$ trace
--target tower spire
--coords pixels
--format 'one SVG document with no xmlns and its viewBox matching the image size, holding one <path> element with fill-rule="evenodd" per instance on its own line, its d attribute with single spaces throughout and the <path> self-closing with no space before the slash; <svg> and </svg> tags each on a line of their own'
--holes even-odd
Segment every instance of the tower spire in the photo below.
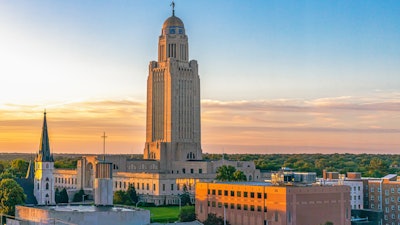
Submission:
<svg viewBox="0 0 400 225">
<path fill-rule="evenodd" d="M 50 149 L 49 140 L 48 131 L 47 127 L 46 110 L 44 110 L 44 117 L 42 131 L 41 139 L 39 149 L 40 147 L 39 152 L 37 159 L 37 160 L 42 161 L 54 162 L 53 157 L 50 153 Z"/>
<path fill-rule="evenodd" d="M 170 6 L 172 7 L 172 16 L 175 16 L 175 12 L 174 7 L 175 9 L 175 4 L 173 0 Z"/>
</svg>

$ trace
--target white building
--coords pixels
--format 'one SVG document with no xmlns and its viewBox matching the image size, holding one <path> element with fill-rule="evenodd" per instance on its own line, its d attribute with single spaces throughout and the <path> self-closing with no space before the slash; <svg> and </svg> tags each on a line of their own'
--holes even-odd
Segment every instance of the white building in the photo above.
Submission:
<svg viewBox="0 0 400 225">
<path fill-rule="evenodd" d="M 349 172 L 347 177 L 341 175 L 339 179 L 320 179 L 319 182 L 323 185 L 345 185 L 350 187 L 350 192 L 351 200 L 350 198 L 351 209 L 364 209 L 364 188 L 363 181 L 361 178 L 361 174 L 359 173 Z"/>
</svg>

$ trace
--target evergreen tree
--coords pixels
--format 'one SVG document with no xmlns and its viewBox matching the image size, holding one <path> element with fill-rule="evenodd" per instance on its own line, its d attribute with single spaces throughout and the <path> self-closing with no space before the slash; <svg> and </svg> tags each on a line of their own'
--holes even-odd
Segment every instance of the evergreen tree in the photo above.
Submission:
<svg viewBox="0 0 400 225">
<path fill-rule="evenodd" d="M 132 184 L 130 185 L 129 186 L 127 190 L 127 196 L 131 199 L 129 200 L 133 203 L 131 204 L 134 204 L 138 202 L 138 196 L 134 186 Z"/>
<path fill-rule="evenodd" d="M 68 203 L 69 201 L 69 199 L 67 191 L 65 188 L 63 188 L 60 193 L 60 203 Z"/>
<path fill-rule="evenodd" d="M 183 193 L 178 197 L 180 197 L 180 201 L 182 202 L 180 202 L 182 206 L 191 205 L 191 201 L 189 192 L 188 192 L 186 184 L 184 184 L 183 187 Z"/>
<path fill-rule="evenodd" d="M 84 191 L 82 188 L 79 192 L 75 193 L 75 194 L 73 198 L 73 202 L 82 202 L 80 201 L 85 200 L 87 199 L 87 195 L 85 195 Z M 84 194 L 85 196 L 83 200 L 83 198 Z"/>
<path fill-rule="evenodd" d="M 56 204 L 60 203 L 60 193 L 58 188 L 56 188 L 55 193 L 55 200 Z"/>
</svg>

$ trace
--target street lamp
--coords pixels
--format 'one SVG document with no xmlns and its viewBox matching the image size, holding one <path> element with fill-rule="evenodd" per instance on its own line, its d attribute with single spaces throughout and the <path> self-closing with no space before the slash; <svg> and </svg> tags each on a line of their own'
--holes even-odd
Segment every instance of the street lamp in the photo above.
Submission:
<svg viewBox="0 0 400 225">
<path fill-rule="evenodd" d="M 181 211 L 181 198 L 178 194 L 179 206 L 179 211 Z"/>
</svg>

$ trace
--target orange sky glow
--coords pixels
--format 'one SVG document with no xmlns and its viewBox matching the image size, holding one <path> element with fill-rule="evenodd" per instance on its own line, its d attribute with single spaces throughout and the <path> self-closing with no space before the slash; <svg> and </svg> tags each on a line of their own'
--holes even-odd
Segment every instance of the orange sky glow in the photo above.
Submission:
<svg viewBox="0 0 400 225">
<path fill-rule="evenodd" d="M 258 101 L 224 101 L 202 100 L 202 145 L 204 153 L 263 153 L 267 154 L 278 153 L 331 153 L 335 152 L 344 153 L 396 153 L 400 144 L 399 93 L 377 95 L 373 98 L 366 99 L 347 96 L 336 98 L 307 100 L 281 99 Z M 107 136 L 106 147 L 107 153 L 141 154 L 145 139 L 145 102 L 130 100 L 98 100 L 67 103 L 47 107 L 47 115 L 52 153 L 102 153 L 102 132 L 105 131 Z M 36 105 L 21 105 L 5 104 L 0 107 L 0 152 L 23 152 L 36 153 L 39 146 L 43 115 L 43 107 Z"/>
</svg>

